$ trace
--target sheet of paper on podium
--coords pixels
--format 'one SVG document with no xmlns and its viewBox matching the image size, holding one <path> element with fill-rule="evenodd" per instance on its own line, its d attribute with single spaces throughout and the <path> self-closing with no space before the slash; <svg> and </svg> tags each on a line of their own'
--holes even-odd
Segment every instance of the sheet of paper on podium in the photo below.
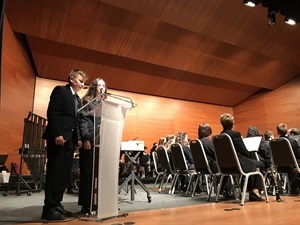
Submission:
<svg viewBox="0 0 300 225">
<path fill-rule="evenodd" d="M 243 141 L 248 151 L 257 151 L 259 148 L 262 138 L 262 136 L 258 136 L 256 137 L 251 137 L 243 138 Z"/>
</svg>

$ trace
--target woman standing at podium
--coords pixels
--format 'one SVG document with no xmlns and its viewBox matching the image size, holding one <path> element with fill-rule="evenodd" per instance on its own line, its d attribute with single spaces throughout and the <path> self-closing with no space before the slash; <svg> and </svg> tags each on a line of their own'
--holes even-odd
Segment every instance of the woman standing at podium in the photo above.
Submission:
<svg viewBox="0 0 300 225">
<path fill-rule="evenodd" d="M 97 205 L 93 204 L 92 197 L 92 190 L 94 177 L 97 177 L 98 166 L 95 159 L 99 152 L 99 148 L 95 148 L 94 152 L 94 142 L 95 140 L 95 145 L 99 144 L 99 133 L 100 117 L 94 117 L 93 113 L 91 113 L 96 107 L 100 105 L 105 98 L 105 94 L 107 90 L 105 80 L 98 78 L 92 81 L 86 94 L 82 97 L 84 107 L 80 116 L 80 127 L 81 133 L 82 147 L 79 151 L 80 178 L 79 194 L 78 205 L 81 205 L 81 212 L 85 214 L 97 210 Z"/>
</svg>

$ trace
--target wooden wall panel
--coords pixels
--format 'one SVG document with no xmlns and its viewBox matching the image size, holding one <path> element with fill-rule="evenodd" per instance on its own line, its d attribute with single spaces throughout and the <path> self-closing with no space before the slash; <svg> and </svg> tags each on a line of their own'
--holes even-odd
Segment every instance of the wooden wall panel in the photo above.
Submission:
<svg viewBox="0 0 300 225">
<path fill-rule="evenodd" d="M 6 17 L 4 19 L 4 32 L 2 56 L 1 98 L 0 117 L 0 154 L 9 154 L 9 156 L 6 165 L 10 169 L 10 163 L 15 161 L 19 166 L 20 160 L 20 155 L 18 154 L 18 150 L 22 145 L 24 121 L 28 114 L 32 110 L 34 95 L 35 76 L 27 55 L 23 47 L 18 41 L 12 31 Z"/>
<path fill-rule="evenodd" d="M 132 93 L 113 90 L 108 91 L 119 95 L 130 97 L 138 106 L 127 112 L 124 128 L 123 137 L 123 141 L 131 140 L 137 137 L 140 140 L 144 140 L 146 146 L 150 149 L 153 143 L 159 140 L 160 137 L 163 137 L 169 134 L 175 134 L 180 131 L 186 131 L 189 135 L 190 138 L 197 138 L 197 134 L 199 123 L 204 122 L 210 123 L 215 134 L 221 131 L 219 120 L 220 115 L 225 112 L 233 112 L 232 107 L 217 106 L 206 104 L 185 101 Z M 37 78 L 36 85 L 34 107 L 34 112 L 39 115 L 46 116 L 46 112 L 50 94 L 55 85 L 63 85 L 66 83 L 41 78 Z M 79 96 L 83 96 L 86 91 L 85 89 L 79 92 Z"/>
<path fill-rule="evenodd" d="M 273 91 L 262 94 L 256 95 L 240 104 L 233 109 L 235 117 L 236 129 L 240 131 L 242 135 L 246 135 L 247 129 L 251 124 L 258 127 L 262 134 L 265 130 L 270 130 L 274 132 L 276 137 L 276 126 L 280 123 L 286 123 L 290 128 L 295 127 L 300 129 L 300 78 L 297 78 L 292 81 Z"/>
</svg>

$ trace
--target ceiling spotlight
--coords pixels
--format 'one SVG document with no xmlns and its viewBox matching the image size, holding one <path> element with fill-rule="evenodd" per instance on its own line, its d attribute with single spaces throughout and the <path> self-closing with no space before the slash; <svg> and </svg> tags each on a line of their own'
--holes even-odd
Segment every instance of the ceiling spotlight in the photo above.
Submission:
<svg viewBox="0 0 300 225">
<path fill-rule="evenodd" d="M 274 26 L 276 23 L 276 16 L 275 11 L 271 11 L 270 13 L 269 11 L 268 18 L 268 25 L 270 26 Z"/>
<path fill-rule="evenodd" d="M 244 1 L 244 4 L 247 6 L 251 7 L 255 7 L 255 3 L 254 3 L 251 1 Z"/>
<path fill-rule="evenodd" d="M 251 7 L 255 7 L 256 5 L 260 3 L 260 1 L 256 0 L 244 0 L 243 3 L 247 6 Z"/>
<path fill-rule="evenodd" d="M 295 25 L 296 23 L 297 22 L 293 19 L 291 18 L 287 18 L 286 16 L 285 20 L 285 24 L 286 23 L 290 25 Z"/>
</svg>

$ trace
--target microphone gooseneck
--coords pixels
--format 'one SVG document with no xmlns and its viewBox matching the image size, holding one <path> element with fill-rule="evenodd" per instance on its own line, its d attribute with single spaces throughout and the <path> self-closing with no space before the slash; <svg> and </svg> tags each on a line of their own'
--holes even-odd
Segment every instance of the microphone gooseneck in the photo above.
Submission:
<svg viewBox="0 0 300 225">
<path fill-rule="evenodd" d="M 125 102 L 127 102 L 131 104 L 131 109 L 136 107 L 137 106 L 136 102 L 135 104 L 132 99 L 126 96 L 119 95 L 111 93 L 105 93 L 105 95 L 113 98 L 121 100 Z"/>
</svg>

